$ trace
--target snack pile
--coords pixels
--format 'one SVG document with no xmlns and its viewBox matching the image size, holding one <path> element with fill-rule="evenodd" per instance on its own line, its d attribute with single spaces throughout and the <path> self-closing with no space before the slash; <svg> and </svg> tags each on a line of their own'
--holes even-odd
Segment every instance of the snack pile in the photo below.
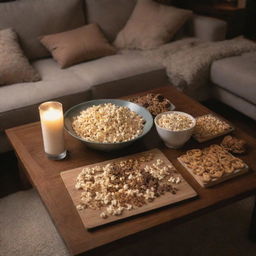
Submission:
<svg viewBox="0 0 256 256">
<path fill-rule="evenodd" d="M 229 153 L 219 145 L 211 145 L 210 147 L 203 149 L 193 149 L 186 152 L 186 154 L 182 155 L 179 159 L 187 169 L 191 170 L 195 175 L 199 176 L 204 183 L 208 183 L 215 180 L 219 179 L 224 176 L 230 175 L 235 172 L 246 167 L 245 163 L 240 159 L 234 156 Z"/>
<path fill-rule="evenodd" d="M 95 106 L 90 107 L 80 113 L 73 121 L 72 126 L 75 132 L 81 137 L 87 140 L 92 142 L 109 143 L 116 143 L 128 141 L 134 139 L 140 135 L 143 131 L 145 120 L 139 115 L 136 112 L 132 111 L 127 107 L 123 107 L 115 105 L 111 103 L 106 103 Z"/>
<path fill-rule="evenodd" d="M 194 124 L 193 120 L 186 115 L 180 113 L 174 112 L 173 113 L 169 113 L 161 115 L 159 119 L 157 120 L 157 124 L 162 128 L 164 128 L 173 131 L 180 131 L 188 129 L 192 127 L 193 127 Z"/>
<path fill-rule="evenodd" d="M 77 190 L 81 190 L 80 202 L 77 206 L 78 211 L 88 208 L 101 210 L 100 218 L 106 218 L 111 215 L 121 215 L 124 210 L 131 210 L 135 208 L 140 207 L 152 201 L 167 192 L 174 194 L 179 192 L 176 187 L 176 185 L 182 182 L 182 178 L 176 171 L 175 167 L 171 163 L 166 164 L 163 160 L 156 157 L 153 153 L 148 153 L 136 157 L 109 163 L 107 164 L 84 168 L 77 178 L 77 182 L 75 186 Z"/>
<path fill-rule="evenodd" d="M 129 101 L 140 105 L 148 109 L 151 113 L 151 114 L 155 116 L 163 112 L 171 111 L 170 110 L 171 104 L 169 100 L 162 95 L 160 94 L 153 94 L 152 93 L 142 96 L 140 96 L 129 99 Z"/>
<path fill-rule="evenodd" d="M 225 136 L 221 144 L 221 146 L 227 150 L 227 151 L 238 154 L 242 154 L 246 152 L 246 142 L 243 140 L 239 139 L 235 137 L 229 136 Z"/>
<path fill-rule="evenodd" d="M 200 140 L 201 139 L 205 140 L 210 139 L 214 137 L 218 137 L 218 136 L 226 133 L 232 130 L 232 127 L 226 122 L 211 114 L 207 114 L 196 118 L 196 124 L 194 132 L 194 136 L 195 138 Z"/>
</svg>

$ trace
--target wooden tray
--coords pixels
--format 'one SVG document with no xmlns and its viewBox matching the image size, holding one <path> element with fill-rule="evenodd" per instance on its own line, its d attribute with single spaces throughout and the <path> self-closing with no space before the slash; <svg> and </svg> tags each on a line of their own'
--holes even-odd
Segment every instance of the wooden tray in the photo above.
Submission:
<svg viewBox="0 0 256 256">
<path fill-rule="evenodd" d="M 230 129 L 227 130 L 223 132 L 212 136 L 202 137 L 199 136 L 195 134 L 192 135 L 193 138 L 200 143 L 202 143 L 213 139 L 230 133 L 235 130 L 234 126 L 229 122 L 223 118 L 215 114 L 207 114 L 205 115 L 199 116 L 194 119 L 196 119 L 200 117 L 209 115 L 213 116 L 218 119 L 225 122 L 226 123 L 230 126 Z"/>
<path fill-rule="evenodd" d="M 224 174 L 221 178 L 217 179 L 211 179 L 213 180 L 207 183 L 204 183 L 200 176 L 197 175 L 193 173 L 192 169 L 188 168 L 186 164 L 180 159 L 182 158 L 178 158 L 178 160 L 181 164 L 193 177 L 202 187 L 207 188 L 223 182 L 225 181 L 233 178 L 246 173 L 250 170 L 249 169 L 248 165 L 244 166 L 246 167 L 242 169 L 239 169 L 235 171 L 231 174 Z"/>
<path fill-rule="evenodd" d="M 100 216 L 101 211 L 99 210 L 86 209 L 78 212 L 84 225 L 86 229 L 94 228 L 105 224 L 119 220 L 142 213 L 155 209 L 168 205 L 176 203 L 181 201 L 195 197 L 197 194 L 191 186 L 186 182 L 179 173 L 176 175 L 182 177 L 182 182 L 174 186 L 178 188 L 177 194 L 173 194 L 169 192 L 166 193 L 152 202 L 145 205 L 139 208 L 136 208 L 130 211 L 125 211 L 119 216 L 110 216 L 103 220 Z M 62 172 L 60 175 L 65 185 L 74 204 L 75 205 L 79 204 L 81 191 L 75 189 L 76 178 L 81 171 L 85 166 L 83 166 L 78 168 Z M 147 153 L 152 152 L 155 156 L 153 160 L 158 158 L 163 160 L 167 164 L 171 163 L 170 162 L 161 151 L 157 149 L 152 150 L 133 155 L 119 158 L 95 164 L 89 165 L 86 167 L 91 167 L 97 165 L 104 165 L 111 162 L 118 161 L 133 157 L 138 157 L 143 154 Z"/>
</svg>

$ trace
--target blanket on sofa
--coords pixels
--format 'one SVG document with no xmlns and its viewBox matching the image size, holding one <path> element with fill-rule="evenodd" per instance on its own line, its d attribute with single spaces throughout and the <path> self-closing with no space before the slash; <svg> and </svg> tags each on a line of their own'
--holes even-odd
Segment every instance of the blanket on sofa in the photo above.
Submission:
<svg viewBox="0 0 256 256">
<path fill-rule="evenodd" d="M 154 61 L 161 63 L 166 68 L 167 74 L 172 85 L 176 86 L 179 89 L 190 95 L 196 95 L 197 91 L 209 85 L 210 68 L 213 61 L 233 56 L 237 56 L 247 52 L 256 51 L 256 43 L 241 37 L 236 39 L 214 42 L 205 42 L 195 38 L 187 38 L 166 44 L 156 49 L 141 52 L 141 54 Z"/>
</svg>

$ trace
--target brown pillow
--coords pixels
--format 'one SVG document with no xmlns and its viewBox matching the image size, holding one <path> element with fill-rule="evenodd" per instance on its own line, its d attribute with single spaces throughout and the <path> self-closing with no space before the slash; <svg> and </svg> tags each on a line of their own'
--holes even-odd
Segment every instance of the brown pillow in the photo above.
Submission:
<svg viewBox="0 0 256 256">
<path fill-rule="evenodd" d="M 137 4 L 131 16 L 123 29 L 118 34 L 114 44 L 118 48 L 143 49 L 150 49 L 155 48 L 169 41 L 173 38 L 175 34 L 184 24 L 192 15 L 192 11 L 177 8 L 160 4 L 151 0 L 138 0 Z"/>
<path fill-rule="evenodd" d="M 5 29 L 0 31 L 0 85 L 7 85 L 16 83 L 29 82 L 34 82 L 40 80 L 40 76 L 34 68 L 30 64 L 28 60 L 23 53 L 23 52 L 19 45 L 17 35 L 13 29 Z"/>
<path fill-rule="evenodd" d="M 110 45 L 99 28 L 97 24 L 90 24 L 79 28 L 72 30 L 60 33 L 49 35 L 43 36 L 40 41 L 51 53 L 53 57 L 59 64 L 61 68 L 65 68 L 81 62 L 105 56 L 112 55 L 116 53 L 116 49 Z"/>
</svg>

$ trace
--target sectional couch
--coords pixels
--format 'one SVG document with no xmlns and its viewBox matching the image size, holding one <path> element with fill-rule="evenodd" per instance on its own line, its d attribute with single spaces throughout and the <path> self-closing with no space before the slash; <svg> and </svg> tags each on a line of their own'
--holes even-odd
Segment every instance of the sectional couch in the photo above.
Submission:
<svg viewBox="0 0 256 256">
<path fill-rule="evenodd" d="M 63 103 L 65 109 L 79 103 L 93 98 L 116 97 L 160 86 L 166 85 L 168 81 L 164 68 L 160 64 L 149 62 L 146 58 L 131 52 L 127 54 L 118 54 L 82 63 L 65 69 L 61 69 L 39 42 L 38 37 L 42 35 L 65 31 L 90 23 L 97 23 L 101 28 L 111 43 L 112 42 L 131 14 L 137 0 L 27 0 L 19 0 L 14 2 L 0 3 L 0 29 L 12 27 L 18 34 L 25 53 L 42 78 L 39 82 L 8 85 L 0 87 L 0 153 L 11 149 L 4 133 L 5 129 L 38 120 L 38 105 L 42 102 L 50 100 L 57 100 Z M 221 40 L 225 39 L 226 23 L 218 19 L 194 15 L 177 35 L 188 35 L 211 41 Z M 216 78 L 217 66 L 213 64 L 212 79 L 216 84 L 221 83 Z"/>
</svg>

